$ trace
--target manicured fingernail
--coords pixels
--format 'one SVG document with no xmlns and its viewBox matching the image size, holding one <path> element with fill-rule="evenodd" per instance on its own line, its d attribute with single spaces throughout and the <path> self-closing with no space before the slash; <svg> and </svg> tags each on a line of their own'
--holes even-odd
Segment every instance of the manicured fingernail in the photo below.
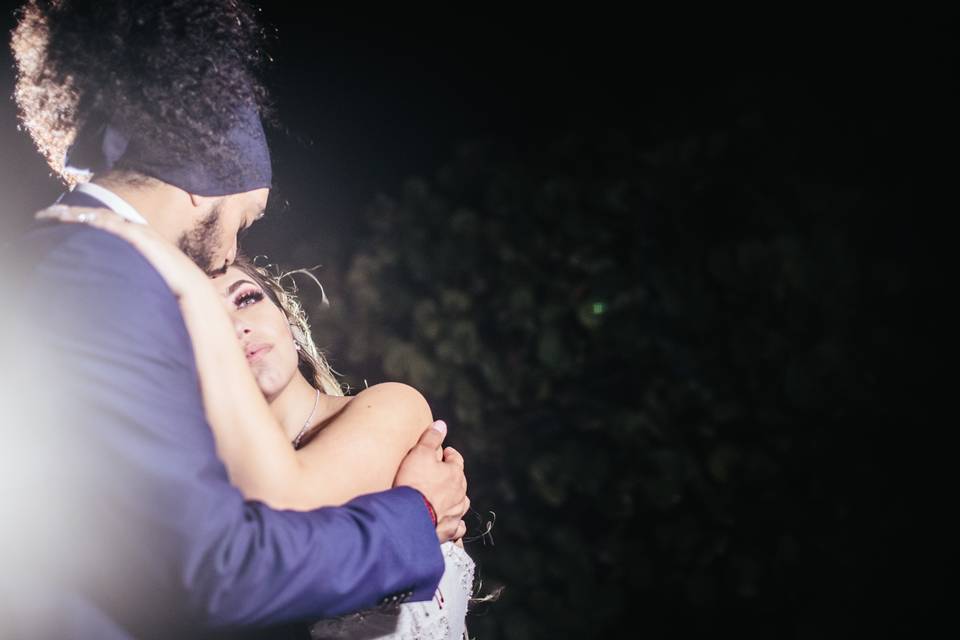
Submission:
<svg viewBox="0 0 960 640">
<path fill-rule="evenodd" d="M 442 420 L 436 420 L 432 425 L 433 428 L 442 433 L 447 433 L 447 427 L 446 423 Z"/>
</svg>

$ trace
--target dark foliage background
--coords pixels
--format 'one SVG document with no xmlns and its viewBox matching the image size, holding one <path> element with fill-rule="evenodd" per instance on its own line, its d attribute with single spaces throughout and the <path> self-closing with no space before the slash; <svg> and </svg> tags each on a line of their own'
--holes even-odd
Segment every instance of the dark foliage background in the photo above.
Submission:
<svg viewBox="0 0 960 640">
<path fill-rule="evenodd" d="M 913 404 L 922 337 L 909 338 L 920 285 L 908 265 L 916 249 L 891 220 L 912 206 L 902 183 L 867 188 L 861 178 L 843 178 L 841 158 L 810 167 L 792 156 L 812 143 L 786 137 L 768 115 L 747 114 L 700 132 L 647 138 L 613 131 L 565 135 L 544 148 L 521 154 L 511 144 L 467 144 L 433 179 L 411 179 L 395 198 L 381 198 L 367 211 L 365 245 L 329 283 L 340 299 L 319 333 L 329 336 L 341 369 L 408 381 L 428 392 L 438 414 L 451 417 L 457 443 L 468 454 L 480 524 L 496 510 L 495 547 L 478 550 L 488 587 L 506 585 L 502 600 L 473 626 L 480 637 L 608 637 L 624 627 L 630 611 L 644 614 L 644 629 L 670 635 L 724 628 L 767 634 L 818 634 L 851 627 L 896 591 L 892 620 L 937 598 L 935 587 L 923 579 L 910 590 L 899 580 L 920 579 L 928 568 L 900 556 L 910 545 L 916 498 L 890 452 L 923 415 Z M 871 143 L 859 137 L 850 149 L 831 147 L 841 157 Z"/>
<path fill-rule="evenodd" d="M 467 459 L 474 509 L 470 549 L 478 561 L 483 593 L 505 587 L 498 601 L 478 606 L 469 628 L 480 640 L 564 637 L 698 637 L 704 634 L 796 638 L 899 636 L 919 631 L 945 601 L 949 535 L 942 522 L 948 450 L 936 413 L 938 359 L 944 210 L 933 189 L 949 177 L 936 152 L 952 114 L 946 96 L 956 67 L 946 37 L 910 21 L 856 30 L 845 24 L 784 44 L 780 30 L 735 52 L 728 44 L 740 35 L 710 28 L 652 38 L 656 22 L 639 37 L 630 27 L 569 21 L 559 28 L 539 28 L 537 21 L 476 19 L 432 26 L 411 17 L 382 25 L 325 11 L 309 15 L 266 8 L 278 30 L 276 92 L 287 131 L 274 134 L 278 182 L 271 215 L 247 244 L 288 266 L 316 265 L 332 304 L 325 309 L 309 288 L 317 337 L 352 387 L 398 379 L 422 389 Z M 30 210 L 54 193 L 20 137 L 8 133 L 19 169 L 13 170 L 5 145 L 3 182 Z M 25 219 L 7 217 L 7 230 Z"/>
</svg>

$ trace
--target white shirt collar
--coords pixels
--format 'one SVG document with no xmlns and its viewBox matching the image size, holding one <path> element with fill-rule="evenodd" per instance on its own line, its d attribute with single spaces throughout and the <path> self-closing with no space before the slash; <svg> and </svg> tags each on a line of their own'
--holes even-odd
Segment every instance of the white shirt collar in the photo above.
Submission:
<svg viewBox="0 0 960 640">
<path fill-rule="evenodd" d="M 88 182 L 78 184 L 74 187 L 74 191 L 86 194 L 99 200 L 116 213 L 125 219 L 130 222 L 147 225 L 148 221 L 131 205 L 113 192 L 99 185 Z"/>
</svg>

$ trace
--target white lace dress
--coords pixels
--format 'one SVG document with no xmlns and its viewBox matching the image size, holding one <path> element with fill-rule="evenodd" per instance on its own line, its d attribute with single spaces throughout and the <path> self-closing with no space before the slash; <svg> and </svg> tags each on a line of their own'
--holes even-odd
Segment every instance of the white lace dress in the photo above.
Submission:
<svg viewBox="0 0 960 640">
<path fill-rule="evenodd" d="M 445 570 L 433 601 L 405 603 L 391 610 L 373 610 L 315 623 L 311 628 L 311 637 L 315 640 L 369 640 L 380 639 L 413 640 L 462 640 L 467 638 L 465 621 L 468 602 L 472 593 L 474 576 L 474 563 L 464 549 L 450 542 L 441 545 L 445 563 Z"/>
</svg>

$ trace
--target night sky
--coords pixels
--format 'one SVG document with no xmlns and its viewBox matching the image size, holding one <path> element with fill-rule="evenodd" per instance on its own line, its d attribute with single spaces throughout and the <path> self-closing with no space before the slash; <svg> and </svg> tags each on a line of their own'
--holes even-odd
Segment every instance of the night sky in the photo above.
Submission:
<svg viewBox="0 0 960 640">
<path fill-rule="evenodd" d="M 936 199 L 935 188 L 956 182 L 941 159 L 955 111 L 947 97 L 956 81 L 955 42 L 946 25 L 900 17 L 838 20 L 751 16 L 750 25 L 730 15 L 724 22 L 609 13 L 516 15 L 504 9 L 420 13 L 398 9 L 353 14 L 338 7 L 293 8 L 292 3 L 264 3 L 264 23 L 276 30 L 268 79 L 282 127 L 269 130 L 276 181 L 267 216 L 245 240 L 247 250 L 293 266 L 324 263 L 342 272 L 365 240 L 359 229 L 363 213 L 379 193 L 398 198 L 408 177 L 431 179 L 470 141 L 503 141 L 530 157 L 561 135 L 601 136 L 609 130 L 624 132 L 636 146 L 728 128 L 756 131 L 752 149 L 762 149 L 742 171 L 743 182 L 787 183 L 801 174 L 806 185 L 863 193 L 856 215 L 836 214 L 858 260 L 883 255 L 896 265 L 892 279 L 909 283 L 912 292 L 891 315 L 891 342 L 902 344 L 900 370 L 881 379 L 900 395 L 874 398 L 890 408 L 877 431 L 858 426 L 847 434 L 828 434 L 819 449 L 824 470 L 850 456 L 852 469 L 868 469 L 861 487 L 882 486 L 891 506 L 888 516 L 854 522 L 848 531 L 891 537 L 890 549 L 872 539 L 855 563 L 859 577 L 851 590 L 875 577 L 934 575 L 913 570 L 901 553 L 937 567 L 939 531 L 926 538 L 942 489 L 943 428 L 932 424 L 935 377 L 930 355 L 942 295 L 939 251 L 947 237 L 937 227 L 956 207 Z M 4 195 L 0 240 L 26 229 L 31 213 L 55 199 L 60 189 L 25 134 L 17 131 L 14 104 L 0 99 L 0 190 Z M 526 627 L 488 623 L 480 637 L 541 637 Z M 782 637 L 821 638 L 822 612 L 792 627 Z M 0 53 L 0 91 L 11 93 L 12 61 L 6 47 Z M 730 622 L 746 608 L 709 608 L 705 620 Z M 8 33 L 15 3 L 3 2 L 1 27 Z M 525 505 L 496 504 L 503 512 L 522 520 Z M 875 360 L 850 348 L 852 367 Z M 800 544 L 813 555 L 821 552 L 811 533 Z M 490 503 L 502 498 L 490 482 L 482 493 Z M 803 593 L 818 591 L 816 580 L 805 573 Z M 856 540 L 837 545 L 836 557 L 858 546 Z M 797 475 L 777 487 L 783 491 L 803 484 Z M 838 471 L 822 471 L 824 487 L 836 480 Z M 427 228 L 427 238 L 443 243 L 443 232 Z M 821 415 L 849 416 L 839 404 Z M 651 637 L 672 637 L 665 622 Z M 631 619 L 631 599 L 616 614 Z M 836 303 L 867 309 L 861 299 Z M 515 612 L 515 600 L 503 603 L 501 611 Z M 852 505 L 867 488 L 849 492 Z M 821 472 L 816 463 L 806 472 L 816 479 Z M 511 547 L 509 528 L 499 553 Z M 918 596 L 909 607 L 933 603 Z M 807 612 L 807 599 L 790 605 Z M 496 559 L 490 580 L 499 585 Z M 724 220 L 711 223 L 723 236 Z M 831 495 L 827 487 L 811 503 Z M 770 153 L 772 176 L 762 154 Z M 486 615 L 497 618 L 497 604 Z"/>
</svg>

